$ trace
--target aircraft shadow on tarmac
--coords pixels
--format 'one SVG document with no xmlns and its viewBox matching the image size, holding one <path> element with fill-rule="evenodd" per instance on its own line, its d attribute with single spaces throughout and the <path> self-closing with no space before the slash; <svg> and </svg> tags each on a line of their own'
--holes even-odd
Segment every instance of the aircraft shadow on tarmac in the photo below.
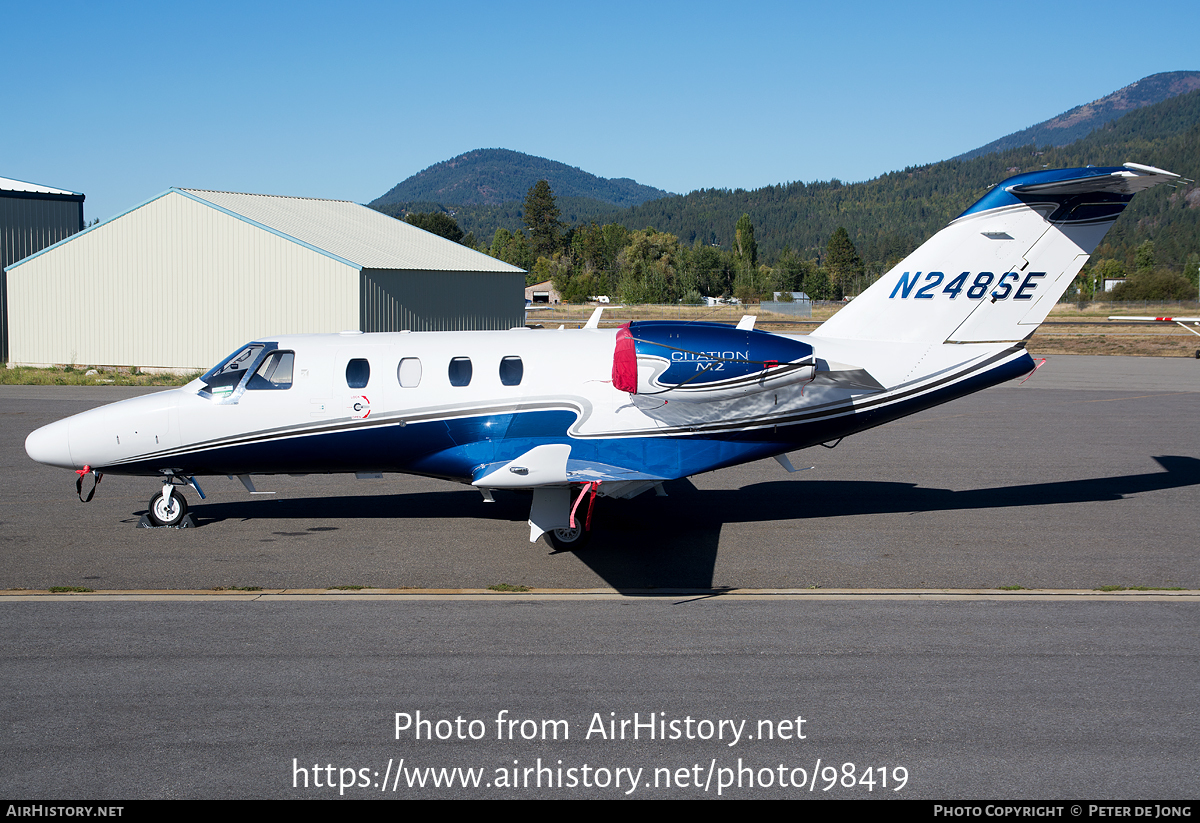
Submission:
<svg viewBox="0 0 1200 823">
<path fill-rule="evenodd" d="M 922 487 L 909 483 L 873 481 L 810 481 L 782 480 L 755 484 L 737 489 L 699 490 L 687 479 L 666 484 L 667 499 L 646 495 L 628 501 L 598 500 L 591 543 L 573 554 L 616 589 L 711 588 L 722 524 L 782 521 L 897 513 L 996 509 L 1112 501 L 1134 494 L 1200 485 L 1200 459 L 1183 456 L 1154 457 L 1165 471 L 1131 475 L 956 491 Z M 483 505 L 476 491 L 454 491 L 360 497 L 298 498 L 271 501 L 269 514 L 258 501 L 199 504 L 192 509 L 198 525 L 241 519 L 291 519 L 444 518 L 449 521 L 466 516 L 516 523 L 526 521 L 529 494 L 496 494 L 496 504 Z M 512 539 L 524 539 L 525 529 L 514 527 Z"/>
</svg>

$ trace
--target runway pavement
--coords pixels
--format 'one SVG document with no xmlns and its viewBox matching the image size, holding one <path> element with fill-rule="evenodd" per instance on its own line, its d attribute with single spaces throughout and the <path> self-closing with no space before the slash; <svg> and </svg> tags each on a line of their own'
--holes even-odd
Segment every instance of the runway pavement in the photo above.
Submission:
<svg viewBox="0 0 1200 823">
<path fill-rule="evenodd" d="M 1194 798 L 1200 639 L 1194 603 L 979 601 L 960 602 L 730 601 L 710 597 L 592 602 L 261 601 L 12 603 L 0 597 L 0 682 L 5 694 L 0 754 L 0 796 L 52 800 L 208 797 L 377 798 L 876 798 L 1177 801 Z"/>
<path fill-rule="evenodd" d="M 1141 592 L 1103 600 L 1090 590 L 1105 585 L 1200 588 L 1196 541 L 1200 479 L 1200 362 L 1185 360 L 1054 357 L 1026 384 L 999 387 L 848 439 L 834 449 L 792 454 L 793 463 L 815 469 L 789 476 L 770 460 L 669 485 L 670 497 L 602 502 L 594 542 L 577 555 L 526 542 L 525 501 L 513 494 L 489 506 L 473 490 L 426 479 L 263 478 L 279 499 L 251 499 L 236 481 L 209 480 L 195 531 L 136 530 L 155 483 L 107 477 L 91 505 L 75 500 L 72 473 L 31 464 L 20 445 L 34 426 L 127 394 L 116 390 L 0 387 L 0 589 L 81 586 L 108 591 L 256 586 L 287 590 L 331 586 L 481 588 L 497 583 L 625 591 L 602 601 L 567 595 L 472 600 L 412 595 L 339 597 L 214 593 L 183 601 L 0 594 L 1 796 L 52 800 L 209 797 L 490 798 L 668 797 L 1186 800 L 1195 796 L 1200 635 L 1195 594 Z M 989 593 L 952 599 L 874 600 L 861 592 L 870 586 L 902 591 L 976 587 Z M 724 587 L 808 588 L 815 596 L 725 596 Z M 1055 599 L 998 591 L 997 586 L 1078 590 Z"/>
<path fill-rule="evenodd" d="M 344 585 L 387 587 L 480 588 L 499 583 L 546 587 L 631 589 L 716 587 L 1089 588 L 1106 585 L 1200 587 L 1200 559 L 1193 547 L 1200 522 L 1200 362 L 1183 358 L 1054 357 L 1025 384 L 998 387 L 849 438 L 833 450 L 814 448 L 791 455 L 794 465 L 815 467 L 789 476 L 771 459 L 667 484 L 669 496 L 599 501 L 592 544 L 576 553 L 554 554 L 544 542 L 527 543 L 528 495 L 497 493 L 494 505 L 469 488 L 442 481 L 394 475 L 358 482 L 350 476 L 263 477 L 256 484 L 277 494 L 251 497 L 235 479 L 202 478 L 208 501 L 187 492 L 200 528 L 184 531 L 134 529 L 158 483 L 148 478 L 106 477 L 90 505 L 76 500 L 73 473 L 35 465 L 23 452 L 24 435 L 40 424 L 131 393 L 115 389 L 0 387 L 0 545 L 5 555 L 0 588 L 205 589 L 220 586 L 307 588 Z"/>
</svg>

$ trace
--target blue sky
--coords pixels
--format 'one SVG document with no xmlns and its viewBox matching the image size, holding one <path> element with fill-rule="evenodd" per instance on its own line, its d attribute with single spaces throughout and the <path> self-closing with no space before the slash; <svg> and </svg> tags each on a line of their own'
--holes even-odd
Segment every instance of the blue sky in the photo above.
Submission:
<svg viewBox="0 0 1200 823">
<path fill-rule="evenodd" d="M 33 3 L 1 0 L 6 31 L 3 81 L 0 85 L 0 175 L 86 193 L 85 216 L 107 219 L 172 186 L 335 198 L 366 202 L 431 164 L 472 149 L 501 147 L 555 159 L 605 177 L 625 177 L 679 193 L 705 187 L 751 188 L 796 180 L 863 180 L 897 168 L 946 159 L 1158 72 L 1199 69 L 1200 2 L 1181 2 L 829 3 L 606 2 L 598 5 L 554 2 L 430 3 Z"/>
</svg>

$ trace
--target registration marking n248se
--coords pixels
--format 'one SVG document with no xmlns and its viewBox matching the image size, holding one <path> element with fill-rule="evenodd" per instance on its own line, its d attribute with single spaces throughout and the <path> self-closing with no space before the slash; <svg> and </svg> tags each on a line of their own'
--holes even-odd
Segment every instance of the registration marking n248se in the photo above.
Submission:
<svg viewBox="0 0 1200 823">
<path fill-rule="evenodd" d="M 978 300 L 988 295 L 988 290 L 995 282 L 995 288 L 989 293 L 993 300 L 1005 300 L 1011 296 L 1015 300 L 1031 300 L 1039 278 L 1044 278 L 1047 272 L 1028 272 L 1022 281 L 1020 273 L 1009 271 L 997 277 L 993 272 L 977 272 L 972 279 L 971 272 L 965 271 L 950 280 L 939 292 L 954 300 L 965 291 L 967 299 Z M 924 284 L 916 288 L 922 277 L 922 272 L 904 272 L 900 277 L 889 298 L 933 299 L 937 294 L 937 287 L 942 284 L 946 276 L 943 272 L 933 271 L 924 274 Z M 1019 280 L 1021 284 L 1013 288 Z"/>
</svg>

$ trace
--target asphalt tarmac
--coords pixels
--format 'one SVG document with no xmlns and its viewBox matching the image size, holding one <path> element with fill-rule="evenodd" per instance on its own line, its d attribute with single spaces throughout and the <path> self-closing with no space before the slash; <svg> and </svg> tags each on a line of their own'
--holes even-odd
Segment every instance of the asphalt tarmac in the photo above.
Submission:
<svg viewBox="0 0 1200 823">
<path fill-rule="evenodd" d="M 528 495 L 499 492 L 491 505 L 471 488 L 443 481 L 395 475 L 360 481 L 348 475 L 256 478 L 257 487 L 274 495 L 249 495 L 236 479 L 202 478 L 208 501 L 186 493 L 199 529 L 147 530 L 134 528 L 159 484 L 151 478 L 106 477 L 89 505 L 76 499 L 73 473 L 34 464 L 23 452 L 25 434 L 44 423 L 137 392 L 117 389 L 0 387 L 0 549 L 4 554 L 0 588 L 209 589 L 214 587 L 317 588 L 332 586 L 479 588 L 500 583 L 546 588 L 612 587 L 620 590 L 724 587 L 923 588 L 1091 588 L 1108 585 L 1200 587 L 1195 537 L 1200 530 L 1200 362 L 1184 358 L 1054 357 L 1026 383 L 997 387 L 846 439 L 834 449 L 815 448 L 790 455 L 794 466 L 814 468 L 789 475 L 771 459 L 667 484 L 668 498 L 647 494 L 630 501 L 599 500 L 591 544 L 575 553 L 554 553 L 544 542 L 528 543 Z"/>
<path fill-rule="evenodd" d="M 1197 553 L 1200 363 L 1186 360 L 1054 357 L 1027 384 L 998 387 L 791 459 L 813 469 L 790 476 L 771 460 L 669 484 L 670 497 L 601 502 L 593 543 L 576 555 L 527 542 L 524 501 L 516 494 L 486 505 L 474 490 L 419 478 L 262 478 L 275 499 L 248 496 L 237 481 L 209 480 L 195 530 L 137 530 L 135 524 L 156 484 L 145 479 L 106 477 L 92 504 L 77 502 L 72 473 L 33 465 L 20 446 L 32 427 L 127 394 L 113 389 L 0 388 L 0 605 L 0 797 L 107 802 L 139 798 L 871 798 L 1169 801 L 1194 799 L 1200 645 L 1196 594 L 1169 590 L 1097 595 L 1100 585 L 1200 588 Z M 286 594 L 337 585 L 479 589 L 495 583 L 611 591 L 606 600 L 580 594 L 491 595 L 488 600 L 422 593 Z M 252 584 L 286 593 L 212 593 L 155 600 L 132 590 L 199 590 Z M 50 596 L 26 590 L 81 585 L 106 594 Z M 873 596 L 870 588 L 909 592 L 956 588 L 977 593 Z"/>
<path fill-rule="evenodd" d="M 814 601 L 796 598 L 747 602 L 716 597 L 577 601 L 217 600 L 194 602 L 0 602 L 0 679 L 4 707 L 0 748 L 0 798 L 112 801 L 137 798 L 613 798 L 1109 800 L 1179 801 L 1196 798 L 1197 701 L 1200 649 L 1196 603 L 1125 601 Z"/>
</svg>

